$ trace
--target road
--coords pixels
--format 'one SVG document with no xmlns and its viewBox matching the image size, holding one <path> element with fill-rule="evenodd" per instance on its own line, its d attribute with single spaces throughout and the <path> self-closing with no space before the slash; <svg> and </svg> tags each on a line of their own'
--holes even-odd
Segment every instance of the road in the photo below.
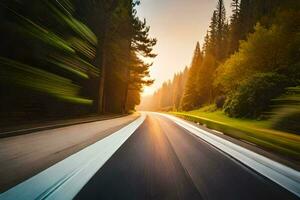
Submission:
<svg viewBox="0 0 300 200">
<path fill-rule="evenodd" d="M 0 193 L 25 180 L 33 176 L 75 153 L 100 140 L 110 135 L 119 129 L 135 120 L 140 115 L 136 114 L 123 117 L 112 119 L 80 124 L 58 128 L 40 131 L 28 134 L 5 138 L 0 138 Z"/>
<path fill-rule="evenodd" d="M 297 199 L 297 197 L 288 191 L 261 175 L 204 141 L 192 134 L 188 131 L 165 117 L 154 114 L 148 114 L 144 122 L 131 136 L 96 173 L 81 190 L 74 199 L 135 199 L 139 200 L 144 199 L 185 199 L 189 200 L 198 199 L 244 199 L 281 199 L 279 200 Z"/>
</svg>

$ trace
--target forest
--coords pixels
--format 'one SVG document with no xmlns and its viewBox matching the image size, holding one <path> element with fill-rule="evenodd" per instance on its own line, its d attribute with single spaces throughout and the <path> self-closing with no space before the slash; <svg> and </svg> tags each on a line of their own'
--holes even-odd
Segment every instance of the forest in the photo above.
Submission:
<svg viewBox="0 0 300 200">
<path fill-rule="evenodd" d="M 202 47 L 197 42 L 191 64 L 182 71 L 174 75 L 173 79 L 165 82 L 152 96 L 145 97 L 140 109 L 144 110 L 167 111 L 188 111 L 200 109 L 204 107 L 212 111 L 221 110 L 228 116 L 234 118 L 263 119 L 270 118 L 274 121 L 274 126 L 279 129 L 288 129 L 293 132 L 299 132 L 300 115 L 300 1 L 283 0 L 231 0 L 232 15 L 227 19 L 223 0 L 218 0 L 216 7 L 212 14 L 211 20 Z"/>
<path fill-rule="evenodd" d="M 5 0 L 0 2 L 0 30 L 1 34 L 0 41 L 0 69 L 1 124 L 12 122 L 14 125 L 16 120 L 23 121 L 52 119 L 73 117 L 92 114 L 119 113 L 127 113 L 140 103 L 140 93 L 145 85 L 149 85 L 154 81 L 149 78 L 149 68 L 152 64 L 142 61 L 146 58 L 150 59 L 157 56 L 152 52 L 157 40 L 149 36 L 149 27 L 146 22 L 138 17 L 136 9 L 140 2 L 133 0 L 59 0 Z"/>
</svg>

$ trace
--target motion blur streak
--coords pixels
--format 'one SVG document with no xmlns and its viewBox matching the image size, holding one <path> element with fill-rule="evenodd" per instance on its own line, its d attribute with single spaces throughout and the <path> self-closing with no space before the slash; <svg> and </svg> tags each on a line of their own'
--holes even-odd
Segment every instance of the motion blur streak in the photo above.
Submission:
<svg viewBox="0 0 300 200">
<path fill-rule="evenodd" d="M 92 64 L 96 54 L 97 37 L 85 24 L 74 17 L 75 11 L 71 2 L 67 0 L 55 1 L 47 1 L 44 0 L 31 3 L 31 6 L 23 1 L 5 1 L 0 3 L 1 15 L 0 21 L 2 26 L 3 37 L 13 39 L 3 40 L 0 50 L 0 64 L 1 68 L 0 75 L 0 88 L 3 106 L 1 113 L 10 116 L 27 118 L 29 114 L 31 118 L 42 113 L 46 116 L 58 115 L 59 111 L 63 116 L 69 110 L 77 110 L 73 113 L 89 112 L 93 103 L 95 98 L 87 91 L 87 85 L 96 78 L 99 77 L 99 69 Z M 44 107 L 49 107 L 46 112 Z M 19 96 L 23 99 L 21 102 Z"/>
</svg>

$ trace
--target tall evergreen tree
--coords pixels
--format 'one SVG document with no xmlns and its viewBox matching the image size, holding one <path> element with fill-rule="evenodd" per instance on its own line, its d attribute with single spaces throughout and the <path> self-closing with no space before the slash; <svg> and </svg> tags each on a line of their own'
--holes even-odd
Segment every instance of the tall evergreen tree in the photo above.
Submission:
<svg viewBox="0 0 300 200">
<path fill-rule="evenodd" d="M 172 104 L 173 106 L 173 110 L 179 110 L 180 106 L 180 103 L 183 96 L 184 90 L 186 83 L 188 75 L 189 68 L 187 66 L 183 71 L 178 74 L 174 76 L 173 81 L 173 100 Z"/>
<path fill-rule="evenodd" d="M 228 40 L 227 36 L 228 32 L 228 25 L 226 21 L 226 12 L 223 0 L 219 0 L 217 5 L 216 10 L 214 10 L 211 20 L 209 28 L 209 33 L 205 38 L 204 44 L 203 47 L 205 49 L 206 53 L 208 53 L 214 56 L 219 62 L 223 60 L 227 55 L 227 44 Z"/>
<path fill-rule="evenodd" d="M 232 0 L 231 5 L 230 3 L 232 10 L 232 15 L 231 19 L 235 20 L 237 17 L 238 19 L 238 17 L 240 10 L 240 0 Z"/>
<path fill-rule="evenodd" d="M 197 85 L 198 75 L 199 71 L 202 63 L 203 57 L 200 47 L 199 41 L 198 43 L 197 41 L 196 47 L 194 53 L 193 59 L 190 67 L 188 79 L 186 84 L 183 97 L 181 103 L 181 109 L 184 110 L 190 110 L 195 108 L 198 106 L 199 106 L 197 89 L 198 83 Z"/>
<path fill-rule="evenodd" d="M 209 51 L 210 39 L 210 35 L 208 30 L 204 38 L 204 42 L 202 46 L 202 51 L 204 55 L 208 53 Z"/>
<path fill-rule="evenodd" d="M 153 52 L 153 47 L 156 45 L 157 41 L 155 38 L 150 38 L 149 35 L 150 27 L 146 25 L 146 20 L 141 21 L 138 17 L 136 9 L 133 9 L 131 14 L 132 32 L 132 37 L 130 45 L 131 56 L 129 58 L 129 69 L 127 75 L 127 82 L 128 80 L 127 88 L 128 92 L 125 93 L 125 105 L 124 109 L 129 110 L 134 109 L 132 102 L 130 102 L 134 99 L 128 99 L 130 93 L 135 93 L 136 100 L 133 101 L 140 102 L 140 93 L 143 89 L 144 86 L 151 85 L 153 82 L 153 80 L 149 79 L 149 69 L 152 65 L 152 63 L 149 64 L 144 62 L 140 57 L 147 58 L 153 58 L 157 56 Z M 133 2 L 133 7 L 139 5 L 139 1 Z"/>
<path fill-rule="evenodd" d="M 180 94 L 182 85 L 180 85 L 182 81 L 182 73 L 177 74 L 177 72 L 174 76 L 172 83 L 172 102 L 173 110 L 177 110 L 178 106 L 179 108 L 180 98 Z"/>
<path fill-rule="evenodd" d="M 254 9 L 253 0 L 241 0 L 240 5 L 239 23 L 238 26 L 240 30 L 239 33 L 237 40 L 243 40 L 247 38 L 248 33 L 252 31 L 254 27 L 255 23 L 253 12 Z"/>
<path fill-rule="evenodd" d="M 96 55 L 95 64 L 101 70 L 98 88 L 98 112 L 125 112 L 130 109 L 134 109 L 135 102 L 139 102 L 139 95 L 144 85 L 149 85 L 153 81 L 144 79 L 147 76 L 149 76 L 149 68 L 151 65 L 143 62 L 137 55 L 144 57 L 152 58 L 156 56 L 152 52 L 152 48 L 156 43 L 156 39 L 149 38 L 149 28 L 145 21 L 141 21 L 137 16 L 137 12 L 135 7 L 139 5 L 139 1 L 131 0 L 125 0 L 121 1 L 113 0 L 99 0 L 93 1 L 89 0 L 80 7 L 82 3 L 80 0 L 76 1 L 79 8 L 77 12 L 81 17 L 87 21 L 89 25 L 94 31 L 99 39 Z M 129 98 L 129 93 L 132 94 Z"/>
<path fill-rule="evenodd" d="M 130 16 L 131 0 L 122 1 L 114 0 L 87 0 L 83 4 L 81 0 L 74 0 L 77 15 L 81 17 L 95 33 L 99 41 L 96 50 L 96 56 L 93 61 L 94 65 L 98 67 L 100 71 L 100 75 L 98 79 L 93 82 L 94 88 L 98 91 L 96 97 L 97 102 L 96 102 L 98 113 L 112 112 L 115 109 L 113 107 L 121 102 L 117 103 L 120 99 L 113 101 L 116 105 L 106 104 L 110 95 L 110 82 L 120 82 L 115 73 L 119 68 L 121 62 L 117 63 L 114 61 L 120 61 L 121 58 L 115 60 L 118 50 L 123 49 L 123 52 L 129 52 L 129 49 L 125 50 L 124 48 L 126 44 L 121 44 L 120 40 L 127 39 L 125 40 L 130 41 L 130 36 L 128 34 L 130 23 L 128 17 Z M 120 29 L 124 29 L 121 32 Z"/>
<path fill-rule="evenodd" d="M 212 86 L 215 71 L 217 67 L 217 65 L 216 60 L 214 56 L 210 54 L 206 54 L 204 58 L 200 69 L 197 76 L 197 84 L 198 102 L 199 106 L 212 102 L 215 96 L 215 92 L 213 89 L 213 84 Z"/>
<path fill-rule="evenodd" d="M 217 15 L 217 27 L 216 25 L 217 31 L 216 52 L 216 56 L 215 56 L 218 61 L 222 61 L 225 58 L 226 54 L 226 31 L 227 33 L 226 26 L 226 13 L 224 4 L 223 0 L 218 0 L 217 9 L 216 11 Z"/>
<path fill-rule="evenodd" d="M 208 41 L 205 41 L 205 46 L 203 47 L 207 48 L 207 53 L 214 54 L 212 55 L 216 55 L 217 38 L 218 34 L 218 18 L 216 9 L 213 13 L 211 20 L 211 22 L 209 28 L 209 36 L 208 34 L 206 38 L 204 38 Z"/>
<path fill-rule="evenodd" d="M 231 54 L 235 52 L 238 49 L 239 43 L 240 38 L 239 33 L 241 27 L 239 26 L 240 8 L 240 0 L 232 0 L 231 6 L 232 10 L 232 14 L 230 20 L 230 25 L 229 42 L 229 46 L 228 53 Z"/>
</svg>

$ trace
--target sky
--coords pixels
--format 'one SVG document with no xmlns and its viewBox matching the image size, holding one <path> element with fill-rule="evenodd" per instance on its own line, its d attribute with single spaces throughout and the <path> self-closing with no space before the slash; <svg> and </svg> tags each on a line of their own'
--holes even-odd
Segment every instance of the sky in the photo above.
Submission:
<svg viewBox="0 0 300 200">
<path fill-rule="evenodd" d="M 151 78 L 156 79 L 153 85 L 145 88 L 143 96 L 150 95 L 160 87 L 164 81 L 171 79 L 175 73 L 181 71 L 190 64 L 197 41 L 198 41 L 202 44 L 208 28 L 213 11 L 217 4 L 217 0 L 141 0 L 141 5 L 137 7 L 138 15 L 141 19 L 145 18 L 150 28 L 150 36 L 157 38 L 158 42 L 153 51 L 159 55 L 153 60 L 154 63 L 150 70 Z M 227 15 L 230 15 L 230 0 L 225 0 L 224 2 L 226 7 Z"/>
</svg>

